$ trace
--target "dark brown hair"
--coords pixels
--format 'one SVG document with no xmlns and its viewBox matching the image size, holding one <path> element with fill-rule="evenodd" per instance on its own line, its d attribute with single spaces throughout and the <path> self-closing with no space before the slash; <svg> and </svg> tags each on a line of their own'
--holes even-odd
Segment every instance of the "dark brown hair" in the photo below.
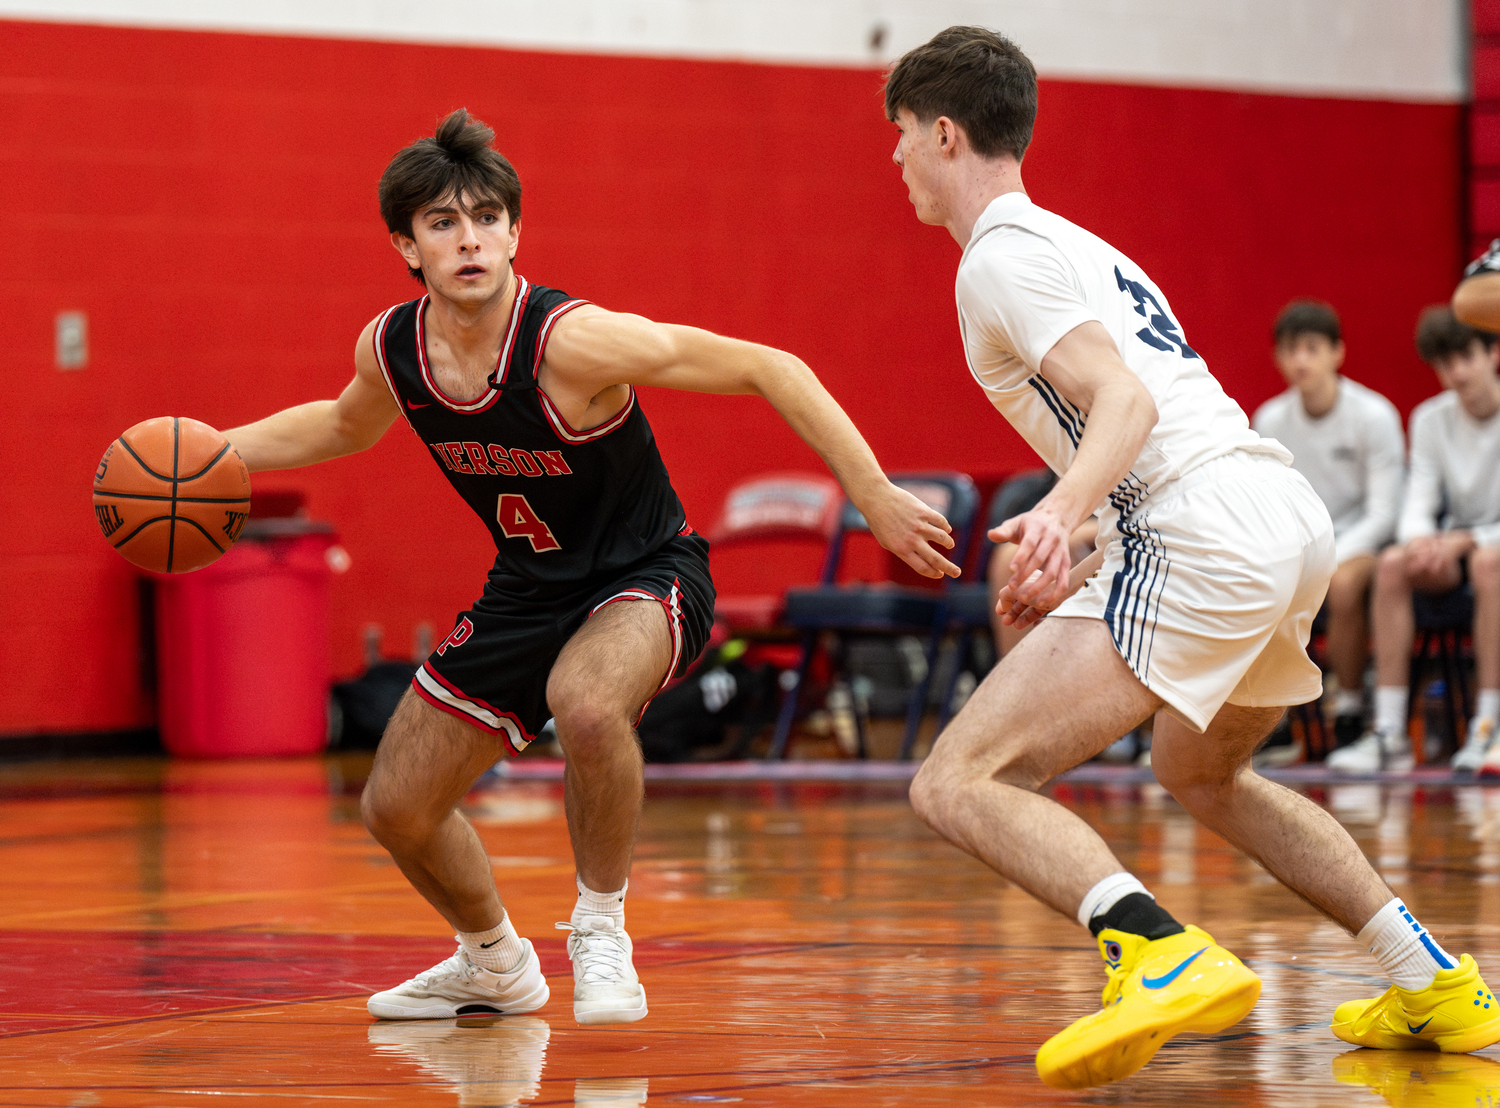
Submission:
<svg viewBox="0 0 1500 1108">
<path fill-rule="evenodd" d="M 1015 44 L 995 32 L 976 26 L 952 26 L 903 56 L 889 74 L 884 89 L 886 117 L 894 122 L 900 109 L 906 109 L 925 125 L 944 115 L 961 125 L 975 152 L 990 159 L 1008 153 L 1020 161 L 1031 141 L 1037 109 L 1037 79 L 1033 64 Z"/>
<path fill-rule="evenodd" d="M 389 231 L 411 237 L 413 215 L 445 197 L 461 198 L 468 206 L 491 205 L 505 209 L 513 225 L 521 219 L 521 186 L 518 175 L 507 159 L 491 147 L 495 132 L 460 107 L 442 119 L 433 137 L 420 139 L 396 153 L 380 178 L 378 189 L 380 211 Z M 426 284 L 419 269 L 410 269 L 412 275 Z"/>
<path fill-rule="evenodd" d="M 1448 304 L 1437 304 L 1424 309 L 1420 314 L 1415 336 L 1416 347 L 1422 361 L 1434 366 L 1438 359 L 1467 352 L 1473 342 L 1478 341 L 1487 349 L 1493 348 L 1497 341 L 1497 335 L 1470 327 L 1456 319 Z"/>
<path fill-rule="evenodd" d="M 1332 306 L 1326 302 L 1312 299 L 1299 299 L 1291 302 L 1277 315 L 1273 328 L 1273 337 L 1277 346 L 1305 334 L 1318 334 L 1327 337 L 1330 343 L 1336 346 L 1342 342 L 1340 319 Z"/>
</svg>

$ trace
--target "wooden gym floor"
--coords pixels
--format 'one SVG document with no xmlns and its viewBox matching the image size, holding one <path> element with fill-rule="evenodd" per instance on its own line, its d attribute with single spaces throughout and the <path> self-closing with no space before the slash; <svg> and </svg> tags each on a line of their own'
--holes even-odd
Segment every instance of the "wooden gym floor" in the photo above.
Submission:
<svg viewBox="0 0 1500 1108">
<path fill-rule="evenodd" d="M 556 780 L 493 780 L 468 798 L 514 919 L 538 947 L 555 995 L 537 1016 L 477 1022 L 373 1023 L 363 1000 L 452 953 L 448 933 L 359 824 L 356 796 L 367 762 L 351 756 L 323 761 L 205 763 L 83 762 L 0 766 L 0 1105 L 587 1105 L 597 1108 L 684 1104 L 824 1106 L 1027 1105 L 1491 1105 L 1500 1102 L 1500 1062 L 1493 1057 L 1349 1051 L 1326 1030 L 1335 1003 L 1383 988 L 1355 944 L 1132 773 L 1087 772 L 1055 786 L 1056 794 L 1084 811 L 1175 914 L 1206 927 L 1263 975 L 1264 997 L 1248 1021 L 1220 1037 L 1176 1040 L 1129 1082 L 1082 1093 L 1056 1093 L 1037 1081 L 1031 1057 L 1050 1032 L 1096 1007 L 1104 973 L 1084 931 L 1042 909 L 936 838 L 910 815 L 903 781 L 652 781 L 627 911 L 652 1014 L 633 1026 L 583 1029 L 571 1021 L 571 976 L 556 922 L 571 910 L 572 866 Z M 1331 808 L 1450 950 L 1472 952 L 1500 979 L 1500 790 L 1430 781 L 1300 785 Z"/>
</svg>

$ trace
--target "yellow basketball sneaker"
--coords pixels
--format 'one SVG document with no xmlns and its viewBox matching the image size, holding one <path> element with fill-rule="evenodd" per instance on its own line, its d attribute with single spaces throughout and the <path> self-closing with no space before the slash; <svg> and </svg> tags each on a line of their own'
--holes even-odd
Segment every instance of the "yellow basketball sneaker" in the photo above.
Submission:
<svg viewBox="0 0 1500 1108">
<path fill-rule="evenodd" d="M 1076 1089 L 1103 1084 L 1124 1078 L 1144 1066 L 1167 1040 L 1180 1032 L 1217 1033 L 1239 1022 L 1254 1006 L 1260 993 L 1261 980 L 1203 930 L 1190 926 L 1182 933 L 1155 940 L 1106 928 L 1097 939 L 1110 976 L 1102 995 L 1102 1010 L 1078 1020 L 1046 1042 L 1035 1057 L 1039 1077 L 1051 1087 Z"/>
<path fill-rule="evenodd" d="M 1500 1041 L 1500 1007 L 1484 982 L 1471 955 L 1463 954 L 1456 968 L 1438 971 L 1432 985 L 1420 991 L 1409 991 L 1393 986 L 1378 998 L 1345 1002 L 1337 1007 L 1331 1027 L 1335 1036 L 1353 1045 L 1388 1050 L 1439 1050 L 1446 1053 L 1468 1053 Z"/>
</svg>

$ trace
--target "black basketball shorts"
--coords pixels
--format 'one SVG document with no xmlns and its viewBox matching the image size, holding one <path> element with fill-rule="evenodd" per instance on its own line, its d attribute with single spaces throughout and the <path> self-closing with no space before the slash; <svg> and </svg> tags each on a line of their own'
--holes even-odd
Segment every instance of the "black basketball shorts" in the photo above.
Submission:
<svg viewBox="0 0 1500 1108">
<path fill-rule="evenodd" d="M 675 537 L 658 551 L 611 578 L 591 581 L 574 590 L 538 594 L 516 579 L 492 576 L 473 608 L 459 615 L 452 633 L 434 650 L 412 680 L 415 692 L 430 704 L 501 738 L 511 755 L 523 751 L 551 717 L 545 690 L 552 667 L 565 644 L 592 615 L 611 603 L 628 600 L 656 601 L 665 608 L 672 640 L 672 660 L 662 684 L 685 671 L 704 649 L 712 626 L 715 592 L 708 566 L 708 542 L 692 532 Z"/>
</svg>

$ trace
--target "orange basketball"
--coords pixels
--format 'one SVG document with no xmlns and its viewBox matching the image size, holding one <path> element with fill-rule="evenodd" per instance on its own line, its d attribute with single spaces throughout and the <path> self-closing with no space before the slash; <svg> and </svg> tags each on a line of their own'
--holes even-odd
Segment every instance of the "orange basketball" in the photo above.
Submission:
<svg viewBox="0 0 1500 1108">
<path fill-rule="evenodd" d="M 133 564 L 150 571 L 174 573 L 194 570 L 212 563 L 236 541 L 250 511 L 249 471 L 232 444 L 215 428 L 190 418 L 160 417 L 141 422 L 124 432 L 104 453 L 93 481 L 93 501 L 100 529 L 111 545 Z"/>
</svg>

